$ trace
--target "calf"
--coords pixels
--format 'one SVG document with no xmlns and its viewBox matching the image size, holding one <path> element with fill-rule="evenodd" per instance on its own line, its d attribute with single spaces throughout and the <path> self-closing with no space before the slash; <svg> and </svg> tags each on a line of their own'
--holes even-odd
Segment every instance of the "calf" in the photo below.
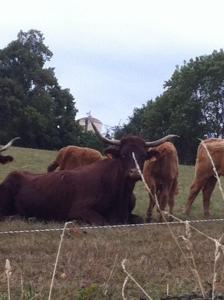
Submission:
<svg viewBox="0 0 224 300">
<path fill-rule="evenodd" d="M 146 182 L 151 191 L 149 194 L 149 206 L 147 212 L 147 221 L 151 222 L 152 213 L 155 203 L 155 195 L 156 195 L 161 210 L 165 210 L 168 203 L 169 209 L 169 213 L 173 215 L 173 210 L 175 197 L 178 192 L 178 157 L 176 149 L 174 145 L 170 142 L 166 142 L 161 145 L 149 150 L 150 159 L 144 163 L 143 175 Z M 161 213 L 159 220 L 162 221 Z"/>
</svg>

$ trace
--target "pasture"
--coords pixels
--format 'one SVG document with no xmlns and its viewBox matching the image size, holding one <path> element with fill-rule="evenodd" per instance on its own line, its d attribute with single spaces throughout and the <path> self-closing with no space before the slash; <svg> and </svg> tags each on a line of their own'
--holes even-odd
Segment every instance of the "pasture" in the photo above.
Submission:
<svg viewBox="0 0 224 300">
<path fill-rule="evenodd" d="M 149 299 L 130 278 L 125 284 L 126 275 L 120 263 L 126 258 L 126 269 L 153 299 L 159 299 L 167 294 L 174 295 L 196 292 L 200 293 L 200 283 L 206 292 L 211 290 L 214 271 L 215 245 L 214 241 L 208 239 L 205 235 L 215 238 L 220 238 L 223 232 L 224 222 L 191 223 L 197 229 L 202 231 L 205 236 L 191 228 L 191 236 L 187 237 L 188 243 L 181 237 L 186 236 L 185 225 L 150 225 L 135 227 L 110 229 L 89 229 L 81 230 L 75 225 L 69 224 L 65 233 L 57 266 L 51 299 L 64 300 L 110 299 L 114 300 L 121 299 Z M 48 299 L 51 280 L 60 240 L 61 231 L 44 232 L 0 234 L 0 300 L 8 299 L 7 282 L 5 271 L 5 262 L 8 258 L 12 268 L 9 282 L 11 299 Z M 38 173 L 45 172 L 49 163 L 55 158 L 57 152 L 12 147 L 6 153 L 14 156 L 15 161 L 6 165 L 2 165 L 0 171 L 1 182 L 11 170 L 25 170 Z M 174 209 L 174 215 L 184 220 L 183 209 L 191 183 L 194 177 L 194 166 L 180 166 L 179 185 L 179 192 Z M 63 228 L 64 224 L 60 223 L 43 223 L 35 221 L 28 221 L 18 220 L 6 220 L 0 222 L 0 231 Z M 148 195 L 143 185 L 140 181 L 136 186 L 135 191 L 137 198 L 136 213 L 144 217 L 148 203 Z M 212 196 L 211 208 L 212 218 L 223 218 L 224 210 L 224 201 L 217 186 Z M 215 265 L 217 275 L 216 282 L 216 290 L 224 293 L 224 261 L 222 253 Z M 193 205 L 191 219 L 203 219 L 203 214 L 201 196 L 199 196 Z M 122 288 L 123 293 L 126 298 L 122 298 Z M 153 216 L 156 218 L 156 211 Z"/>
</svg>

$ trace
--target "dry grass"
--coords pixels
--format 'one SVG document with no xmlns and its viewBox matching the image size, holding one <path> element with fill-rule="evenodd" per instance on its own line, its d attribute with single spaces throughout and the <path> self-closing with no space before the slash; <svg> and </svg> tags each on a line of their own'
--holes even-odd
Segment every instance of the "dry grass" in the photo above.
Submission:
<svg viewBox="0 0 224 300">
<path fill-rule="evenodd" d="M 169 284 L 170 295 L 195 291 L 199 291 L 197 283 L 192 276 L 191 270 L 187 267 L 185 259 L 177 247 L 165 225 L 149 226 L 129 229 L 97 230 L 88 230 L 84 233 L 78 233 L 72 230 L 66 231 L 57 267 L 52 294 L 52 299 L 121 299 L 121 291 L 126 274 L 122 270 L 121 263 L 123 259 L 127 259 L 126 267 L 129 272 L 150 296 L 155 299 L 165 295 L 167 284 Z M 60 238 L 60 232 L 53 232 L 49 233 L 43 233 L 8 235 L 1 236 L 0 245 L 1 254 L 0 263 L 3 272 L 6 258 L 10 260 L 12 271 L 10 280 L 11 294 L 12 299 L 18 299 L 21 294 L 21 277 L 22 275 L 25 294 L 29 292 L 36 295 L 35 299 L 47 299 L 51 281 Z M 197 233 L 192 233 L 192 252 L 205 290 L 211 289 L 213 278 L 214 256 L 215 245 Z M 223 224 L 197 225 L 202 231 L 215 238 L 219 238 L 223 231 Z M 126 299 L 139 299 L 144 294 L 129 280 L 126 287 Z M 7 283 L 4 271 L 0 276 L 0 295 L 7 294 Z M 218 275 L 217 282 L 223 280 L 223 258 L 221 257 L 215 269 Z M 172 228 L 177 237 L 184 235 L 185 229 L 183 225 L 177 225 Z M 21 220 L 7 224 L 12 228 L 26 226 Z M 181 238 L 178 238 L 184 250 L 185 245 Z M 107 282 L 107 292 L 105 296 L 105 286 Z"/>
<path fill-rule="evenodd" d="M 172 226 L 172 230 L 183 250 L 184 255 L 176 245 L 166 225 L 149 225 L 144 227 L 115 229 L 100 229 L 80 231 L 75 227 L 68 225 L 69 230 L 66 230 L 61 246 L 52 289 L 51 299 L 72 299 L 76 300 L 93 299 L 122 299 L 122 289 L 127 275 L 122 268 L 121 262 L 126 259 L 125 267 L 128 272 L 154 300 L 166 295 L 169 286 L 169 295 L 182 294 L 199 290 L 198 284 L 192 276 L 192 272 L 186 263 L 185 257 L 191 258 L 182 236 L 186 235 L 184 224 Z M 1 235 L 0 244 L 0 300 L 8 299 L 8 284 L 4 270 L 6 259 L 10 261 L 11 266 L 10 287 L 11 299 L 48 299 L 61 233 L 57 232 L 27 233 Z M 191 249 L 203 287 L 206 291 L 211 290 L 214 279 L 214 268 L 216 275 L 216 284 L 224 282 L 224 266 L 223 255 L 219 256 L 218 263 L 214 265 L 214 254 L 216 249 L 215 244 L 197 232 L 191 231 Z M 46 171 L 47 166 L 55 156 L 57 152 L 17 148 L 13 147 L 8 152 L 15 155 L 16 160 L 12 163 L 2 167 L 0 176 L 2 180 L 10 170 L 20 169 L 38 172 Z M 190 184 L 193 179 L 194 167 L 180 166 L 180 193 L 177 199 L 174 214 L 183 219 L 184 217 L 182 212 Z M 36 222 L 25 222 L 21 220 L 9 220 L 0 223 L 0 231 L 7 230 L 14 230 L 59 227 L 63 228 L 64 224 L 53 223 L 47 224 Z M 199 230 L 215 239 L 219 239 L 223 232 L 223 223 L 200 223 L 196 225 Z M 142 183 L 138 183 L 135 190 L 138 199 L 136 210 L 139 214 L 144 215 L 148 204 L 148 197 Z M 144 294 L 132 280 L 128 280 L 123 291 L 126 299 L 146 299 Z M 212 212 L 214 217 L 223 217 L 223 201 L 217 188 L 213 196 Z M 201 199 L 196 199 L 192 212 L 192 218 L 202 218 L 202 204 Z"/>
</svg>

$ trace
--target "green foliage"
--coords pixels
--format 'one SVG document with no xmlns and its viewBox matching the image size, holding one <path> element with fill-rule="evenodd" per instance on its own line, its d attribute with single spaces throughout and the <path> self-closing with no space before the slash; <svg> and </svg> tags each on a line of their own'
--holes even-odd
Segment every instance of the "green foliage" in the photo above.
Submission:
<svg viewBox="0 0 224 300">
<path fill-rule="evenodd" d="M 19 298 L 17 299 L 26 300 L 35 299 L 37 295 L 37 294 L 34 289 L 32 285 L 33 284 L 28 284 L 28 286 L 27 286 L 21 290 L 19 292 L 17 289 L 16 293 L 20 294 Z M 6 293 L 0 293 L 0 300 L 8 300 L 9 298 L 8 294 Z M 14 296 L 15 291 L 11 291 L 12 294 L 11 297 Z"/>
<path fill-rule="evenodd" d="M 105 147 L 104 143 L 100 140 L 99 139 L 96 135 L 96 134 L 90 131 L 84 132 L 86 131 L 83 131 L 78 140 L 77 144 L 78 144 L 83 147 L 87 147 L 99 150 L 101 152 L 103 152 L 103 150 Z"/>
<path fill-rule="evenodd" d="M 77 296 L 76 295 L 75 300 L 92 300 L 96 299 L 101 295 L 102 298 L 102 292 L 100 288 L 97 284 L 93 283 L 90 286 L 80 289 Z"/>
<path fill-rule="evenodd" d="M 68 89 L 62 89 L 56 79 L 53 68 L 44 68 L 44 64 L 51 59 L 53 54 L 44 43 L 44 38 L 41 32 L 36 30 L 31 30 L 27 32 L 20 31 L 16 40 L 12 42 L 5 48 L 0 51 L 0 119 L 1 123 L 0 136 L 1 143 L 5 142 L 14 136 L 20 136 L 21 140 L 20 144 L 27 147 L 52 149 L 61 147 L 65 145 L 77 143 L 82 129 L 75 123 L 75 117 L 77 112 L 74 99 Z"/>
<path fill-rule="evenodd" d="M 219 52 L 215 51 L 210 55 L 198 57 L 195 60 L 191 59 L 188 63 L 184 62 L 184 65 L 176 68 L 170 80 L 165 83 L 165 90 L 163 94 L 155 99 L 155 101 L 150 101 L 140 109 L 135 109 L 129 123 L 116 131 L 116 136 L 120 136 L 127 133 L 139 133 L 145 138 L 153 140 L 170 133 L 179 135 L 181 138 L 174 140 L 182 163 L 194 163 L 197 147 L 199 143 L 199 138 L 203 139 L 205 136 L 224 137 L 224 53 L 221 49 Z"/>
<path fill-rule="evenodd" d="M 35 299 L 35 298 L 37 295 L 37 293 L 36 293 L 32 283 L 30 283 L 26 286 L 25 287 L 21 296 L 21 298 L 22 300 L 26 300 Z"/>
</svg>

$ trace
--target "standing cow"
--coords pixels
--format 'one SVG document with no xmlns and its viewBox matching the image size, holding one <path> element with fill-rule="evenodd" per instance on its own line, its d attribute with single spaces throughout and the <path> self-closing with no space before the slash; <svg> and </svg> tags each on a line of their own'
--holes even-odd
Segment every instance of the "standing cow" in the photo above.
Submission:
<svg viewBox="0 0 224 300">
<path fill-rule="evenodd" d="M 55 160 L 48 166 L 48 172 L 49 172 L 55 171 L 57 167 L 59 170 L 71 170 L 73 169 L 81 166 L 90 164 L 99 160 L 102 160 L 103 158 L 102 154 L 98 151 L 97 150 L 85 147 L 71 146 L 66 146 L 59 150 Z"/>
<path fill-rule="evenodd" d="M 174 145 L 170 142 L 166 142 L 154 148 L 149 150 L 149 158 L 144 164 L 143 175 L 146 182 L 151 191 L 149 194 L 149 206 L 147 212 L 147 221 L 151 222 L 152 212 L 155 205 L 155 195 L 156 195 L 161 210 L 165 210 L 168 203 L 169 209 L 169 213 L 173 215 L 173 210 L 175 197 L 178 192 L 178 157 L 176 149 Z M 160 221 L 162 221 L 162 217 L 160 214 Z"/>
<path fill-rule="evenodd" d="M 0 162 L 1 164 L 5 164 L 9 162 L 13 161 L 13 157 L 9 155 L 7 155 L 5 156 L 1 154 L 2 152 L 6 150 L 18 139 L 20 138 L 18 137 L 16 137 L 14 138 L 5 145 L 1 147 L 0 148 Z"/>
<path fill-rule="evenodd" d="M 215 187 L 217 180 L 213 168 L 212 163 L 208 155 L 207 150 L 211 157 L 217 172 L 218 176 L 224 176 L 224 139 L 218 139 L 213 138 L 211 139 L 207 139 L 202 142 L 198 147 L 195 167 L 195 178 L 190 188 L 190 190 L 186 205 L 185 212 L 188 215 L 190 215 L 192 205 L 199 192 L 202 190 L 203 198 L 204 216 L 209 218 L 210 214 L 209 208 L 211 195 Z"/>
<path fill-rule="evenodd" d="M 10 173 L 0 186 L 0 216 L 14 214 L 16 213 L 25 217 L 35 217 L 46 220 L 55 220 L 64 221 L 76 219 L 92 224 L 107 224 L 105 223 L 120 224 L 127 223 L 129 211 L 129 203 L 134 187 L 134 183 L 140 178 L 134 162 L 132 155 L 134 153 L 142 171 L 145 159 L 147 159 L 147 148 L 156 146 L 170 139 L 174 135 L 169 135 L 163 138 L 153 142 L 146 142 L 141 138 L 134 136 L 129 136 L 125 137 L 120 140 L 110 140 L 103 137 L 98 133 L 101 139 L 107 144 L 111 145 L 115 144 L 117 148 L 111 150 L 112 157 L 116 157 L 116 159 L 107 159 L 95 162 L 89 165 L 72 170 L 68 170 L 36 175 L 24 172 L 14 172 Z M 94 124 L 91 125 L 96 129 Z"/>
</svg>

